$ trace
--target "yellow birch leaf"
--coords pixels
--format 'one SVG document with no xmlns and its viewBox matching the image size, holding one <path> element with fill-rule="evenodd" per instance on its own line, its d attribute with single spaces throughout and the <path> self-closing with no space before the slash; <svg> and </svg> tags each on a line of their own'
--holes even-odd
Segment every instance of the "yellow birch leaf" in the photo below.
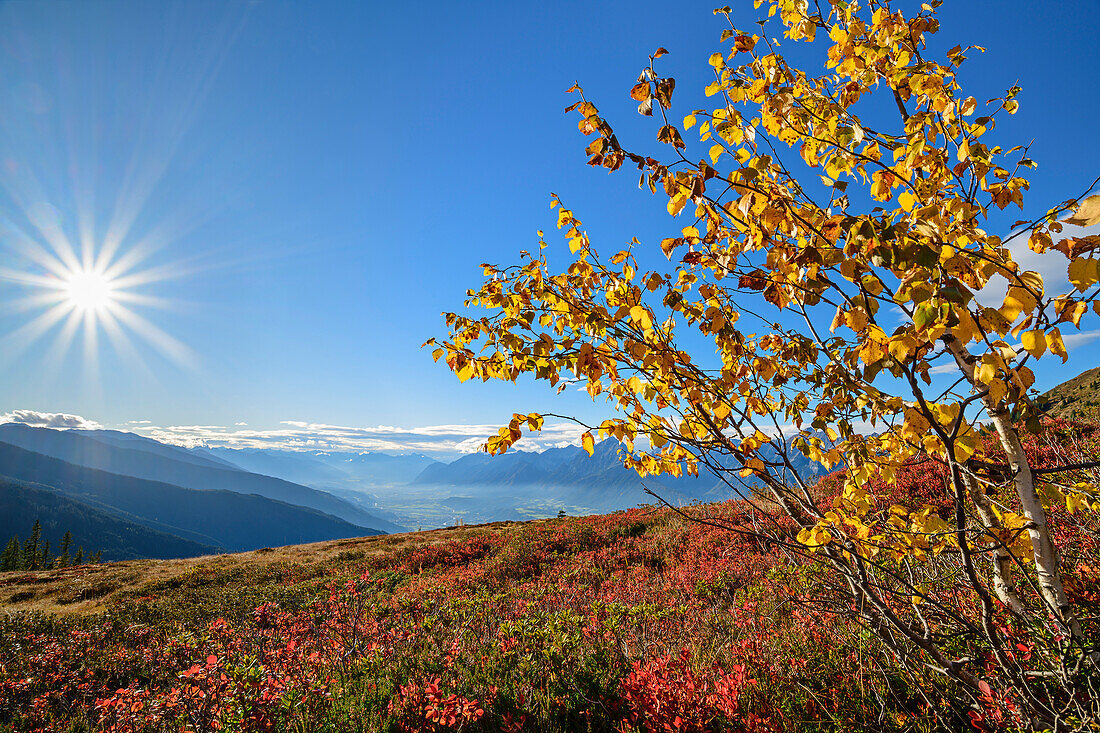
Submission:
<svg viewBox="0 0 1100 733">
<path fill-rule="evenodd" d="M 1044 287 L 1044 282 L 1041 274 L 1034 271 L 1026 271 L 1019 274 L 1019 278 L 1030 291 L 1034 293 L 1038 293 L 1040 296 L 1045 292 Z"/>
<path fill-rule="evenodd" d="M 979 382 L 989 385 L 995 378 L 997 370 L 995 365 L 989 362 L 983 362 L 976 372 L 976 376 Z"/>
<path fill-rule="evenodd" d="M 845 314 L 841 307 L 838 307 L 833 320 L 830 326 L 830 332 L 835 332 L 837 328 L 845 322 Z"/>
<path fill-rule="evenodd" d="M 1034 358 L 1039 358 L 1045 353 L 1047 345 L 1046 334 L 1041 328 L 1021 333 L 1021 341 L 1023 348 L 1029 352 Z"/>
<path fill-rule="evenodd" d="M 915 346 L 915 341 L 912 337 L 905 335 L 892 338 L 888 345 L 888 350 L 891 356 L 898 362 L 904 362 Z"/>
<path fill-rule="evenodd" d="M 640 325 L 645 330 L 652 328 L 652 321 L 646 308 L 640 305 L 631 306 L 630 313 L 631 320 Z"/>
<path fill-rule="evenodd" d="M 910 191 L 906 190 L 900 194 L 898 200 L 901 207 L 908 212 L 912 211 L 917 202 L 916 198 Z"/>
<path fill-rule="evenodd" d="M 1071 217 L 1064 219 L 1065 223 L 1083 227 L 1094 225 L 1100 223 L 1100 195 L 1092 195 L 1082 201 L 1075 212 Z"/>
<path fill-rule="evenodd" d="M 1068 353 L 1062 339 L 1060 332 L 1058 328 L 1054 328 L 1046 335 L 1047 345 L 1051 352 L 1059 356 L 1064 364 L 1068 359 Z"/>
<path fill-rule="evenodd" d="M 1074 285 L 1077 290 L 1083 292 L 1100 280 L 1100 272 L 1098 272 L 1098 264 L 1100 260 L 1079 257 L 1070 262 L 1068 269 L 1068 274 L 1070 282 Z"/>
<path fill-rule="evenodd" d="M 590 432 L 587 431 L 582 434 L 581 439 L 582 448 L 591 456 L 594 454 L 594 450 L 595 444 L 593 436 Z"/>
<path fill-rule="evenodd" d="M 1021 312 L 1027 313 L 1033 310 L 1037 304 L 1037 300 L 1033 295 L 1023 288 L 1016 286 L 1009 287 L 1009 289 L 1002 306 L 999 310 L 1000 314 L 1010 323 L 1014 322 Z"/>
<path fill-rule="evenodd" d="M 989 398 L 994 402 L 1000 402 L 1007 394 L 1008 389 L 1004 382 L 998 379 L 995 379 L 988 384 Z"/>
<path fill-rule="evenodd" d="M 864 364 L 871 365 L 881 360 L 885 354 L 883 346 L 880 342 L 872 340 L 866 340 L 863 344 L 859 351 L 859 358 Z"/>
<path fill-rule="evenodd" d="M 684 208 L 688 200 L 687 196 L 681 193 L 679 193 L 671 198 L 666 206 L 668 213 L 672 216 L 677 216 Z"/>
<path fill-rule="evenodd" d="M 866 326 L 868 322 L 868 316 L 866 311 L 861 308 L 853 308 L 845 314 L 845 323 L 850 329 L 856 332 L 862 331 Z"/>
</svg>

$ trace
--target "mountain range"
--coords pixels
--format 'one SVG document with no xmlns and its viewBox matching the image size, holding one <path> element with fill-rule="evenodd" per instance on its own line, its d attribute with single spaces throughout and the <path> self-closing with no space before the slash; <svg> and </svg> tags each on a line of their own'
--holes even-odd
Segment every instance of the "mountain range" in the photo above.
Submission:
<svg viewBox="0 0 1100 733">
<path fill-rule="evenodd" d="M 698 476 L 653 476 L 642 479 L 633 469 L 624 467 L 618 441 L 609 439 L 596 444 L 592 457 L 579 447 L 571 446 L 552 449 L 540 453 L 516 451 L 497 456 L 480 453 L 467 455 L 449 464 L 434 464 L 427 467 L 411 482 L 415 486 L 436 486 L 456 494 L 447 499 L 454 505 L 470 503 L 464 500 L 485 494 L 527 496 L 548 508 L 558 505 L 571 513 L 606 512 L 645 503 L 656 503 L 660 500 L 680 506 L 697 501 L 714 502 L 740 495 L 749 484 L 733 480 L 729 483 L 702 468 Z M 792 460 L 804 476 L 817 476 L 823 472 L 820 466 L 796 453 Z"/>
<path fill-rule="evenodd" d="M 195 448 L 194 452 L 226 461 L 245 470 L 277 477 L 316 487 L 342 487 L 349 484 L 388 485 L 403 485 L 409 483 L 426 467 L 438 463 L 435 459 L 420 454 L 394 455 L 378 452 L 349 453 L 345 452 L 298 452 L 272 449 Z"/>
<path fill-rule="evenodd" d="M 552 515 L 562 509 L 571 514 L 606 512 L 657 501 L 647 488 L 669 503 L 680 506 L 694 501 L 718 501 L 735 495 L 737 490 L 707 472 L 697 477 L 652 477 L 642 480 L 633 470 L 623 467 L 618 441 L 607 440 L 597 444 L 591 457 L 577 446 L 555 447 L 541 452 L 511 451 L 497 457 L 475 452 L 446 463 L 421 455 L 406 455 L 290 452 L 258 449 L 194 449 L 201 455 L 215 456 L 241 466 L 330 491 L 404 524 L 434 526 L 463 522 L 472 523 L 524 519 Z M 814 476 L 821 469 L 799 456 L 799 468 Z"/>
<path fill-rule="evenodd" d="M 81 466 L 115 474 L 156 481 L 192 489 L 221 489 L 241 494 L 255 494 L 282 502 L 314 509 L 360 526 L 388 532 L 401 530 L 398 526 L 367 513 L 361 508 L 332 494 L 276 477 L 252 473 L 215 456 L 207 456 L 131 434 L 100 430 L 56 430 L 10 423 L 0 425 L 0 443 L 5 443 Z"/>
<path fill-rule="evenodd" d="M 121 560 L 141 558 L 157 558 L 164 559 L 199 556 L 219 553 L 225 550 L 211 542 L 207 544 L 154 528 L 115 511 L 99 508 L 67 496 L 48 486 L 0 477 L 0 529 L 5 540 L 17 534 L 25 538 L 36 521 L 40 523 L 42 537 L 58 549 L 66 532 L 71 533 L 72 549 L 100 550 L 105 560 Z"/>
<path fill-rule="evenodd" d="M 497 457 L 475 452 L 446 464 L 421 454 L 297 452 L 270 449 L 182 448 L 130 433 L 108 430 L 55 429 L 0 423 L 0 479 L 4 480 L 4 514 L 0 518 L 0 539 L 29 532 L 32 514 L 52 517 L 43 527 L 45 540 L 69 530 L 89 549 L 101 549 L 107 558 L 173 557 L 325 540 L 403 530 L 407 526 L 436 526 L 549 516 L 563 510 L 571 514 L 605 512 L 658 501 L 646 489 L 675 505 L 729 498 L 735 492 L 713 476 L 641 478 L 622 465 L 617 441 L 599 443 L 591 457 L 574 445 L 536 452 L 513 451 Z M 97 528 L 88 542 L 77 529 L 84 526 Z"/>
<path fill-rule="evenodd" d="M 361 506 L 323 491 L 275 477 L 251 473 L 218 456 L 208 456 L 132 434 L 109 431 L 56 430 L 9 423 L 0 426 L 0 538 L 26 536 L 35 520 L 42 521 L 43 538 L 57 543 L 66 530 L 73 532 L 75 542 L 89 551 L 101 550 L 105 559 L 127 559 L 133 557 L 181 557 L 400 531 L 404 528 L 366 512 Z"/>
<path fill-rule="evenodd" d="M 403 531 L 408 527 L 536 518 L 564 510 L 570 514 L 601 513 L 662 500 L 674 505 L 728 499 L 739 491 L 715 476 L 642 478 L 623 465 L 616 440 L 598 443 L 592 456 L 574 445 L 537 452 L 511 451 L 497 457 L 475 452 L 446 463 L 421 454 L 394 455 L 376 452 L 300 452 L 272 449 L 182 448 L 130 433 L 108 430 L 60 430 L 9 423 L 0 425 L 0 541 L 17 533 L 24 537 L 36 519 L 42 522 L 43 538 L 57 543 L 66 530 L 88 551 L 102 550 L 105 559 L 179 557 Z M 1100 416 L 1100 369 L 1096 367 L 1048 391 L 1036 400 L 1050 416 L 1078 419 Z M 820 475 L 821 467 L 795 454 L 796 467 L 807 476 Z"/>
</svg>

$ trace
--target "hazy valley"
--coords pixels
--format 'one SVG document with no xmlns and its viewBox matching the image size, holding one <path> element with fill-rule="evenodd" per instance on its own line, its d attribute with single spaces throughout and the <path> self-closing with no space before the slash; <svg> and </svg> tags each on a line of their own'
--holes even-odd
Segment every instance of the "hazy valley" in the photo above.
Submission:
<svg viewBox="0 0 1100 733">
<path fill-rule="evenodd" d="M 497 458 L 476 452 L 445 463 L 422 455 L 393 455 L 381 453 L 318 453 L 277 450 L 177 447 L 121 431 L 57 430 L 10 423 L 0 425 L 0 476 L 5 479 L 0 536 L 25 536 L 36 517 L 46 521 L 43 537 L 57 545 L 65 531 L 73 531 L 75 544 L 103 550 L 105 559 L 188 556 L 214 551 L 236 551 L 370 534 L 465 524 L 608 512 L 659 501 L 645 489 L 678 507 L 698 501 L 721 501 L 735 495 L 736 477 L 728 485 L 713 476 L 643 479 L 622 465 L 617 440 L 600 442 L 591 457 L 578 446 L 536 452 L 513 451 Z M 147 539 L 124 542 L 120 537 L 138 532 Z M 113 528 L 109 534 L 90 530 L 105 523 Z"/>
</svg>

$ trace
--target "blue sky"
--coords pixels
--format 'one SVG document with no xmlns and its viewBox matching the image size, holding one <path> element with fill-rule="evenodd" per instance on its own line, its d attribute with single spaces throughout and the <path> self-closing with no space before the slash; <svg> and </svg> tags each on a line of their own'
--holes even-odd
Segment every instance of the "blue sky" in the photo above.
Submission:
<svg viewBox="0 0 1100 733">
<path fill-rule="evenodd" d="M 197 440 L 207 434 L 269 435 L 294 442 L 337 431 L 366 447 L 446 447 L 475 438 L 516 411 L 550 410 L 598 420 L 605 412 L 577 393 L 556 397 L 541 385 L 461 384 L 418 347 L 427 337 L 442 334 L 441 311 L 459 308 L 465 289 L 478 283 L 480 262 L 509 263 L 555 221 L 547 203 L 554 190 L 582 217 L 596 246 L 613 252 L 635 235 L 650 245 L 684 225 L 668 218 L 660 201 L 638 191 L 631 176 L 587 168 L 566 89 L 577 79 L 632 145 L 647 146 L 655 130 L 638 118 L 626 94 L 648 54 L 659 45 L 670 49 L 662 69 L 678 79 L 677 110 L 703 106 L 707 56 L 718 46 L 712 3 L 288 3 L 88 3 L 8 3 L 0 11 L 0 270 L 31 271 L 38 267 L 17 245 L 23 233 L 46 244 L 43 229 L 72 242 L 117 240 L 119 256 L 141 254 L 137 270 L 163 277 L 132 288 L 146 300 L 132 309 L 165 336 L 148 340 L 132 334 L 132 351 L 113 348 L 103 333 L 92 350 L 78 331 L 66 352 L 57 347 L 61 323 L 32 341 L 26 325 L 43 311 L 18 305 L 34 289 L 0 280 L 0 415 L 20 409 L 77 415 L 106 426 L 144 429 L 189 426 L 173 434 Z M 1044 3 L 954 1 L 944 6 L 940 42 L 985 45 L 964 68 L 971 93 L 985 100 L 1019 81 L 1021 111 L 998 130 L 1000 141 L 1035 142 L 1030 213 L 1076 193 L 1100 172 L 1094 28 L 1100 24 L 1100 3 Z M 1042 373 L 1039 387 L 1048 387 L 1097 363 L 1100 342 L 1084 341 L 1067 364 Z M 745 26 L 755 13 L 744 1 Z"/>
</svg>

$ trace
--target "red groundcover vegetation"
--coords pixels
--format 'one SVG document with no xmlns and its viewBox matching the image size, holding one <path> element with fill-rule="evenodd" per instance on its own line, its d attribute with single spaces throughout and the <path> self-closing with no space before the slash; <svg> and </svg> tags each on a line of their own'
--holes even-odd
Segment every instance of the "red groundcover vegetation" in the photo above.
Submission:
<svg viewBox="0 0 1100 733">
<path fill-rule="evenodd" d="M 142 587 L 101 615 L 80 619 L 15 614 L 0 620 L 0 731 L 186 731 L 505 730 L 708 731 L 927 730 L 936 718 L 966 729 L 992 730 L 1016 725 L 1012 693 L 987 683 L 981 709 L 952 710 L 950 699 L 929 699 L 916 693 L 870 632 L 820 602 L 828 587 L 815 565 L 766 541 L 725 527 L 751 528 L 760 518 L 742 501 L 686 509 L 641 508 L 615 514 L 467 530 L 442 543 L 406 545 L 380 555 L 342 558 L 324 578 L 305 577 L 291 564 L 271 576 L 197 571 L 180 580 Z M 1063 511 L 1053 514 L 1074 598 L 1085 603 L 1094 633 L 1100 597 L 1095 526 Z M 1094 456 L 1099 429 L 1055 423 L 1028 448 L 1040 461 L 1049 451 Z M 895 493 L 949 510 L 942 467 L 920 461 L 907 469 Z M 1021 630 L 1014 654 L 1029 655 L 1028 635 Z M 826 477 L 818 489 L 827 493 L 836 480 Z"/>
</svg>

